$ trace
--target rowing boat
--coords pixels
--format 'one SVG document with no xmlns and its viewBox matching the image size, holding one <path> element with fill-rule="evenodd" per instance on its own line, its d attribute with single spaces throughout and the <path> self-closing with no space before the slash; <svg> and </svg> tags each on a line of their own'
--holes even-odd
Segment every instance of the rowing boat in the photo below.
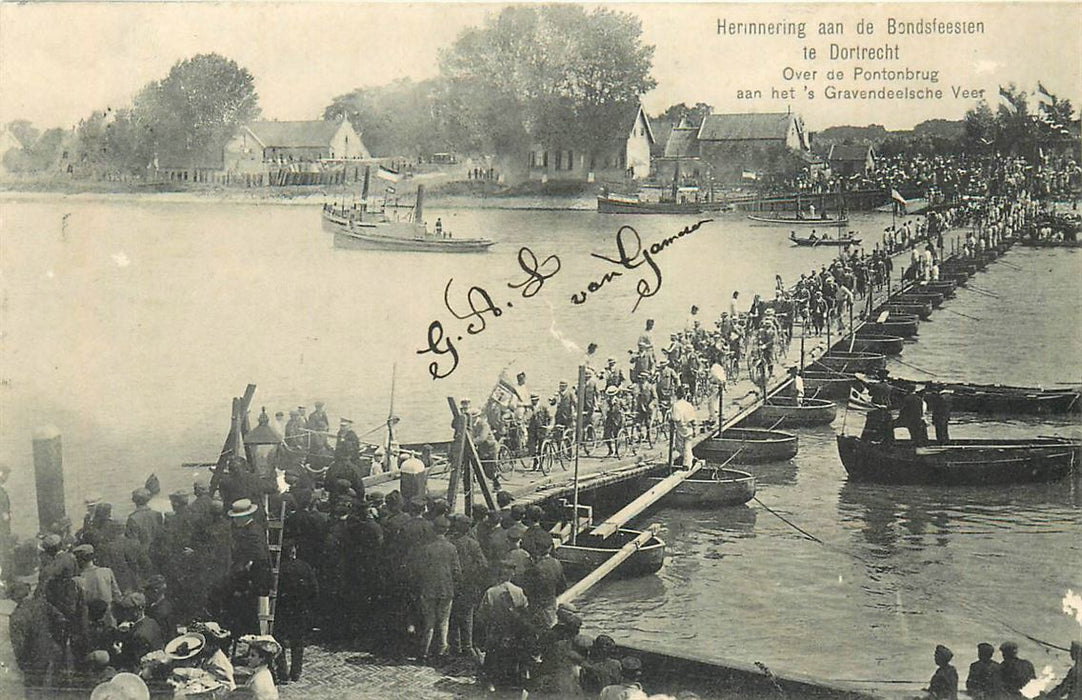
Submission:
<svg viewBox="0 0 1082 700">
<path fill-rule="evenodd" d="M 1077 388 L 1066 388 L 1048 389 L 1040 387 L 1024 387 L 989 384 L 977 384 L 957 382 L 936 382 L 927 384 L 937 389 L 951 391 L 951 410 L 989 414 L 1035 414 L 1040 415 L 1069 413 L 1082 411 L 1082 396 Z M 905 391 L 914 384 L 911 380 L 892 378 L 889 383 L 896 390 Z"/>
<path fill-rule="evenodd" d="M 854 338 L 847 336 L 841 339 L 835 347 L 848 349 L 851 345 L 853 351 L 869 352 L 890 355 L 900 354 L 904 347 L 904 339 L 897 336 L 867 334 L 862 336 L 859 332 Z"/>
<path fill-rule="evenodd" d="M 764 462 L 789 460 L 798 453 L 798 440 L 796 435 L 783 431 L 752 428 L 728 428 L 720 437 L 716 434 L 698 444 L 693 451 L 694 455 L 711 463 L 754 464 Z"/>
<path fill-rule="evenodd" d="M 813 362 L 811 366 L 839 372 L 866 372 L 886 368 L 886 356 L 880 353 L 862 352 L 855 351 L 851 352 L 831 349 L 828 353 Z"/>
<path fill-rule="evenodd" d="M 823 238 L 797 237 L 794 233 L 790 233 L 789 239 L 798 246 L 807 247 L 820 247 L 837 246 L 858 245 L 862 239 L 850 236 L 839 238 L 821 237 Z"/>
<path fill-rule="evenodd" d="M 847 400 L 850 394 L 850 390 L 856 378 L 853 374 L 825 371 L 817 371 L 813 369 L 806 369 L 800 373 L 804 380 L 806 397 L 828 399 Z"/>
<path fill-rule="evenodd" d="M 829 217 L 807 218 L 766 216 L 749 214 L 747 219 L 760 223 L 784 225 L 821 226 L 846 226 L 849 222 L 849 218 L 845 215 L 835 218 Z"/>
<path fill-rule="evenodd" d="M 902 293 L 900 293 L 891 298 L 891 303 L 912 304 L 919 304 L 930 303 L 933 308 L 937 308 L 941 306 L 944 300 L 944 294 L 932 291 L 919 291 L 911 288 Z"/>
<path fill-rule="evenodd" d="M 873 321 L 863 324 L 857 331 L 857 336 L 873 336 L 890 335 L 906 338 L 917 334 L 919 321 L 918 317 L 914 315 L 891 313 L 884 322 Z"/>
<path fill-rule="evenodd" d="M 756 478 L 747 472 L 737 470 L 705 467 L 691 478 L 685 479 L 674 489 L 664 496 L 664 504 L 682 507 L 718 507 L 742 505 L 752 499 L 756 492 Z M 663 480 L 667 475 L 645 477 L 643 486 L 648 489 Z"/>
<path fill-rule="evenodd" d="M 1082 457 L 1082 441 L 1056 437 L 1016 439 L 982 438 L 952 440 L 948 443 L 917 446 L 908 440 L 896 441 L 889 445 L 853 436 L 839 435 L 837 441 L 839 454 L 844 467 L 853 481 L 896 484 L 961 485 L 986 485 L 1049 482 L 1062 479 L 1077 469 Z"/>
<path fill-rule="evenodd" d="M 587 533 L 579 532 L 575 544 L 566 543 L 558 544 L 554 551 L 555 558 L 560 560 L 567 578 L 578 579 L 597 569 L 624 546 L 643 533 L 639 531 L 621 528 L 609 538 L 603 538 Z M 656 573 L 662 567 L 665 557 L 665 542 L 654 535 L 614 570 L 613 575 L 620 577 L 633 577 Z"/>
<path fill-rule="evenodd" d="M 775 396 L 770 399 L 740 423 L 741 426 L 761 427 L 763 426 L 789 428 L 830 424 L 835 419 L 837 411 L 836 406 L 832 401 L 820 398 L 805 398 L 798 404 L 795 397 Z M 807 384 L 804 391 L 807 392 Z"/>
</svg>

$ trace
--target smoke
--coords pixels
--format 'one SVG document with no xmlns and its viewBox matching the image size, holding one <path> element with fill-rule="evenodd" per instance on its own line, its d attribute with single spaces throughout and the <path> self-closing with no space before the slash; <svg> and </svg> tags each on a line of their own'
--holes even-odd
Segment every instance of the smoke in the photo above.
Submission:
<svg viewBox="0 0 1082 700">
<path fill-rule="evenodd" d="M 1082 626 L 1082 595 L 1076 593 L 1072 590 L 1068 589 L 1062 601 L 1062 610 L 1065 614 L 1073 616 L 1076 621 Z"/>
<path fill-rule="evenodd" d="M 1055 675 L 1051 666 L 1045 665 L 1036 678 L 1025 685 L 1020 691 L 1023 696 L 1027 698 L 1035 698 L 1049 687 L 1055 679 Z"/>
<path fill-rule="evenodd" d="M 550 313 L 551 320 L 549 333 L 561 343 L 566 351 L 578 354 L 582 353 L 581 348 L 575 343 L 566 337 L 556 326 L 556 321 L 553 304 L 550 301 L 546 300 Z"/>
</svg>

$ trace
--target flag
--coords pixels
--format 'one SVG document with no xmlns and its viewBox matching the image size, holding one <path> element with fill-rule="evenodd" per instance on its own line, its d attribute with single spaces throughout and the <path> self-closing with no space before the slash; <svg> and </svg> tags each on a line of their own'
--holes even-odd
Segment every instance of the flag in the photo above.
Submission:
<svg viewBox="0 0 1082 700">
<path fill-rule="evenodd" d="M 999 88 L 999 95 L 1002 106 L 1006 107 L 1010 112 L 1015 113 L 1017 112 L 1017 108 L 1008 92 L 1001 86 Z"/>
<path fill-rule="evenodd" d="M 742 170 L 742 178 L 752 180 L 758 180 L 758 174 L 752 171 Z"/>
<path fill-rule="evenodd" d="M 393 182 L 397 182 L 401 179 L 400 173 L 380 165 L 376 177 Z"/>
<path fill-rule="evenodd" d="M 1047 104 L 1051 104 L 1053 100 L 1052 96 L 1046 88 L 1038 81 L 1037 89 L 1035 94 L 1039 103 Z"/>
<path fill-rule="evenodd" d="M 896 202 L 902 206 L 906 206 L 907 201 L 896 189 L 892 188 L 891 191 L 891 198 Z"/>
</svg>

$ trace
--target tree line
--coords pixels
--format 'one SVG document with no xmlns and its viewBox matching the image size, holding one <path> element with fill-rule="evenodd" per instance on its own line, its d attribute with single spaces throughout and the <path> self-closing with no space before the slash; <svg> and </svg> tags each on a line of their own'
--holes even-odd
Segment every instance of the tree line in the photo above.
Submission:
<svg viewBox="0 0 1082 700">
<path fill-rule="evenodd" d="M 41 133 L 27 120 L 12 121 L 7 127 L 24 147 L 4 153 L 4 166 L 11 172 L 33 173 L 53 169 L 63 160 L 82 171 L 111 172 L 142 176 L 150 169 L 216 157 L 239 125 L 259 117 L 260 109 L 252 75 L 232 60 L 214 53 L 198 55 L 177 62 L 163 79 L 146 84 L 135 96 L 130 106 L 117 109 L 96 110 L 78 122 L 69 136 L 65 129 L 52 129 Z"/>
</svg>

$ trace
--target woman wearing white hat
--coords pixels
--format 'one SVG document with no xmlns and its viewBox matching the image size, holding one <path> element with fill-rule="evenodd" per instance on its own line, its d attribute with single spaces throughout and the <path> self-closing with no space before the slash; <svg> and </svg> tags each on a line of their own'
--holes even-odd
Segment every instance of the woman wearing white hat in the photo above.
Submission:
<svg viewBox="0 0 1082 700">
<path fill-rule="evenodd" d="M 248 645 L 248 653 L 245 661 L 254 672 L 242 688 L 256 700 L 279 700 L 279 694 L 274 682 L 270 666 L 274 659 L 281 651 L 281 645 L 270 635 L 244 635 L 239 640 Z"/>
</svg>

